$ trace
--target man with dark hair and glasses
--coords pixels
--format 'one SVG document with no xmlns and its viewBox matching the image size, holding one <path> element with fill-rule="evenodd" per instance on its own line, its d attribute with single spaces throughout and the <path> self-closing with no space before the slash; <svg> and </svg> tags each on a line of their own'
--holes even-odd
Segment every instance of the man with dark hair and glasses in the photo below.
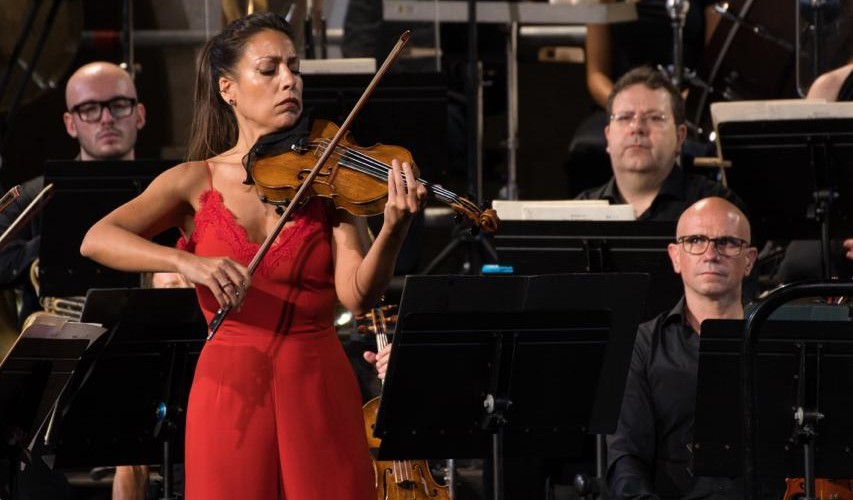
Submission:
<svg viewBox="0 0 853 500">
<path fill-rule="evenodd" d="M 687 132 L 685 121 L 685 106 L 682 96 L 665 75 L 654 69 L 646 66 L 636 68 L 623 75 L 615 84 L 607 102 L 608 124 L 605 128 L 605 135 L 613 173 L 611 180 L 601 186 L 582 192 L 577 199 L 607 199 L 613 204 L 631 204 L 638 220 L 676 220 L 684 209 L 700 199 L 711 196 L 719 196 L 743 205 L 730 190 L 709 178 L 685 172 L 677 163 Z"/>
<path fill-rule="evenodd" d="M 676 240 L 667 247 L 675 272 L 681 275 L 684 286 L 684 297 L 674 308 L 639 326 L 637 334 L 616 433 L 607 437 L 607 482 L 610 500 L 634 498 L 736 498 L 740 493 L 734 483 L 726 478 L 695 477 L 690 473 L 692 453 L 689 447 L 693 435 L 700 325 L 706 319 L 742 319 L 744 315 L 742 299 L 742 281 L 752 271 L 758 251 L 751 244 L 750 225 L 744 213 L 732 203 L 719 196 L 699 200 L 684 211 L 677 223 Z"/>
<path fill-rule="evenodd" d="M 106 160 L 133 160 L 138 131 L 145 125 L 145 108 L 138 100 L 136 88 L 129 74 L 117 65 L 107 62 L 93 62 L 80 67 L 70 76 L 65 89 L 66 111 L 63 118 L 67 133 L 79 142 L 80 147 L 77 159 L 81 161 Z M 14 287 L 20 290 L 20 305 L 18 317 L 18 329 L 31 313 L 41 309 L 36 291 L 29 277 L 31 267 L 39 254 L 41 230 L 40 216 L 36 215 L 0 252 L 0 287 Z M 31 499 L 54 499 L 75 498 L 63 474 L 44 471 L 39 458 L 34 458 L 32 466 L 19 477 L 20 497 Z M 142 498 L 148 473 L 140 467 L 119 467 L 114 498 Z M 23 183 L 21 196 L 0 215 L 0 233 L 8 227 L 44 187 L 44 177 L 40 176 Z"/>
</svg>

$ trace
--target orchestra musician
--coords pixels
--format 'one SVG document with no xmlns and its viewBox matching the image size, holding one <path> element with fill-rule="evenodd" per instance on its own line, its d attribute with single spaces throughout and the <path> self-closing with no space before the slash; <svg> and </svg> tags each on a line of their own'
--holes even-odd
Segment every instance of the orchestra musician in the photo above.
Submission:
<svg viewBox="0 0 853 500">
<path fill-rule="evenodd" d="M 125 70 L 110 62 L 96 61 L 81 66 L 69 78 L 65 88 L 66 111 L 63 115 L 66 132 L 79 143 L 78 161 L 133 160 L 138 131 L 144 127 L 146 112 L 144 105 L 139 100 L 134 82 Z M 41 218 L 37 213 L 7 245 L 0 249 L 0 281 L 1 285 L 20 289 L 21 302 L 18 318 L 18 329 L 32 313 L 42 309 L 30 273 L 31 268 L 38 257 L 40 248 Z M 21 473 L 20 484 L 21 495 L 30 498 L 71 498 L 71 489 L 61 471 L 46 471 L 40 457 L 35 456 L 30 466 Z M 23 183 L 21 196 L 0 215 L 0 231 L 5 231 L 44 187 L 44 176 L 39 176 Z M 130 487 L 131 481 L 138 481 L 142 468 L 126 466 L 117 468 L 114 486 L 116 491 L 139 490 Z M 124 496 L 114 495 L 117 499 L 143 498 L 140 496 Z"/>
<path fill-rule="evenodd" d="M 63 115 L 66 132 L 80 144 L 77 159 L 81 161 L 102 160 L 133 160 L 137 134 L 145 125 L 145 107 L 138 99 L 135 84 L 128 73 L 113 63 L 99 61 L 87 64 L 76 70 L 69 79 L 65 88 L 66 111 Z M 0 250 L 0 286 L 20 288 L 21 304 L 18 322 L 19 329 L 30 313 L 41 309 L 35 289 L 29 278 L 30 268 L 39 254 L 41 229 L 40 217 L 36 215 L 9 243 Z M 39 176 L 23 183 L 21 196 L 0 215 L 0 231 L 5 231 L 44 187 L 44 176 Z"/>
<path fill-rule="evenodd" d="M 640 66 L 667 67 L 673 63 L 673 36 L 672 23 L 665 0 L 636 0 L 637 19 L 632 22 L 611 24 L 590 24 L 586 26 L 585 49 L 586 83 L 589 94 L 596 106 L 595 110 L 580 123 L 569 145 L 569 155 L 566 165 L 569 177 L 570 196 L 581 190 L 590 186 L 578 180 L 597 179 L 597 172 L 604 171 L 607 160 L 605 152 L 605 138 L 601 132 L 608 123 L 610 113 L 605 111 L 616 81 L 632 69 Z M 683 68 L 696 70 L 702 59 L 705 48 L 721 18 L 714 10 L 715 0 L 690 0 L 683 28 Z"/>
<path fill-rule="evenodd" d="M 605 130 L 614 175 L 605 185 L 581 193 L 579 199 L 606 199 L 613 203 L 631 203 L 638 220 L 675 221 L 686 208 L 701 199 L 711 196 L 718 196 L 742 206 L 740 199 L 725 187 L 705 177 L 685 172 L 675 163 L 686 134 L 684 102 L 680 94 L 665 76 L 650 67 L 639 67 L 626 73 L 615 85 L 607 107 L 612 120 Z M 506 489 L 518 497 L 533 498 L 537 495 L 543 495 L 546 476 L 556 474 L 561 465 L 556 462 L 545 462 L 529 457 L 512 463 L 514 474 L 507 477 Z M 365 360 L 375 364 L 380 377 L 384 377 L 391 345 L 376 353 L 367 352 L 363 354 Z M 572 464 L 569 468 L 579 467 L 586 468 L 584 464 Z"/>
<path fill-rule="evenodd" d="M 351 367 L 334 331 L 333 316 L 336 300 L 358 313 L 374 305 L 392 277 L 394 262 L 413 216 L 426 204 L 425 187 L 408 188 L 402 177 L 415 178 L 410 164 L 393 161 L 383 226 L 370 247 L 364 220 L 333 209 L 321 198 L 311 198 L 295 213 L 251 278 L 246 267 L 264 237 L 279 220 L 275 207 L 262 203 L 253 187 L 242 183 L 246 175 L 242 160 L 261 135 L 300 128 L 304 123 L 299 62 L 288 23 L 274 13 L 253 14 L 231 23 L 205 44 L 199 62 L 189 160 L 159 175 L 141 195 L 112 212 L 88 231 L 80 253 L 108 266 L 127 271 L 179 271 L 196 287 L 201 308 L 209 321 L 220 307 L 234 307 L 213 338 L 201 351 L 190 393 L 186 422 L 185 490 L 188 500 L 296 498 L 375 499 L 374 478 L 363 427 L 360 397 Z M 184 235 L 180 249 L 158 245 L 146 239 L 168 227 L 179 227 Z"/>
<path fill-rule="evenodd" d="M 692 435 L 693 431 L 701 322 L 707 319 L 743 319 L 742 281 L 752 271 L 758 251 L 750 243 L 750 225 L 743 212 L 727 200 L 712 196 L 697 202 L 684 211 L 677 223 L 676 241 L 667 247 L 675 272 L 681 275 L 684 286 L 684 297 L 675 307 L 638 327 L 634 348 L 616 432 L 607 437 L 607 486 L 612 500 L 636 498 L 739 498 L 737 485 L 727 478 L 693 477 L 690 472 Z"/>
<path fill-rule="evenodd" d="M 577 199 L 607 199 L 613 204 L 630 203 L 638 220 L 676 220 L 684 209 L 700 199 L 711 196 L 720 196 L 742 206 L 742 202 L 729 189 L 706 177 L 686 172 L 676 163 L 687 134 L 684 100 L 676 88 L 662 73 L 648 66 L 641 66 L 626 73 L 615 84 L 606 105 L 609 122 L 604 131 L 613 174 L 611 179 L 604 185 L 581 192 Z"/>
</svg>

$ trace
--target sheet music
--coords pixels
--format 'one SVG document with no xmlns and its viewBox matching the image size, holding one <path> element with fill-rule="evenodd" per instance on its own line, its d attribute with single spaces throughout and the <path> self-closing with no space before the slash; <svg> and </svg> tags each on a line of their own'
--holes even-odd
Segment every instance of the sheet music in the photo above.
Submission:
<svg viewBox="0 0 853 500">
<path fill-rule="evenodd" d="M 476 14 L 478 23 L 488 23 L 507 24 L 513 22 L 556 25 L 563 24 L 604 24 L 637 20 L 636 6 L 631 2 L 574 4 L 570 3 L 553 3 L 478 1 Z M 467 22 L 468 2 L 458 0 L 441 0 L 435 1 L 413 0 L 383 0 L 383 17 L 385 21 L 456 22 Z"/>
<path fill-rule="evenodd" d="M 27 338 L 69 340 L 80 339 L 88 341 L 87 347 L 91 346 L 107 329 L 97 324 L 76 322 L 64 317 L 46 314 L 36 316 L 32 324 L 23 331 L 0 364 L 0 370 L 4 366 L 9 355 L 22 340 Z"/>
<path fill-rule="evenodd" d="M 98 324 L 90 323 L 82 323 L 65 318 L 48 314 L 37 316 L 33 323 L 22 333 L 22 336 L 30 338 L 55 339 L 87 339 L 89 346 L 100 337 L 107 329 Z"/>
<path fill-rule="evenodd" d="M 635 216 L 632 206 L 628 204 L 610 205 L 607 200 L 523 200 L 519 201 L 497 200 L 493 202 L 493 206 L 501 220 L 552 221 L 616 221 L 635 220 Z"/>
<path fill-rule="evenodd" d="M 720 123 L 733 122 L 768 121 L 800 120 L 807 119 L 836 119 L 853 118 L 853 102 L 827 102 L 823 100 L 787 99 L 780 100 L 759 100 L 749 101 L 719 102 L 711 104 L 711 113 L 715 130 Z"/>
</svg>

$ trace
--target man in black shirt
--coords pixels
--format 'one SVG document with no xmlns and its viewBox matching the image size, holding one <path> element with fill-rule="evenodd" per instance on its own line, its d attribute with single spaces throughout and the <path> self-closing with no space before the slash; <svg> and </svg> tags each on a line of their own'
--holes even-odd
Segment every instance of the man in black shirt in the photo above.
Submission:
<svg viewBox="0 0 853 500">
<path fill-rule="evenodd" d="M 668 250 L 675 272 L 681 275 L 684 285 L 684 298 L 671 310 L 639 326 L 616 433 L 607 437 L 607 482 L 611 499 L 663 498 L 735 498 L 737 493 L 732 482 L 724 478 L 694 477 L 691 473 L 691 444 L 693 434 L 700 326 L 704 319 L 742 319 L 744 315 L 742 300 L 742 281 L 752 270 L 758 250 L 750 245 L 750 227 L 746 217 L 735 205 L 720 197 L 710 197 L 699 201 L 688 208 L 678 220 L 676 242 L 669 245 Z"/>
<path fill-rule="evenodd" d="M 640 67 L 630 71 L 617 81 L 607 103 L 608 124 L 604 129 L 614 177 L 602 186 L 582 192 L 577 199 L 607 199 L 616 204 L 631 204 L 638 220 L 675 220 L 691 204 L 705 197 L 716 196 L 726 198 L 741 206 L 740 200 L 727 188 L 705 177 L 685 172 L 676 163 L 687 133 L 684 102 L 679 92 L 660 72 L 648 67 Z"/>
</svg>

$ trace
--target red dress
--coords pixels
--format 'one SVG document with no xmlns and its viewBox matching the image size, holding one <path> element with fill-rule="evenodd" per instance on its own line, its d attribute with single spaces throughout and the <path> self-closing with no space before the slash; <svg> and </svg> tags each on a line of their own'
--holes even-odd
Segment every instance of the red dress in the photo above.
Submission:
<svg viewBox="0 0 853 500">
<path fill-rule="evenodd" d="M 232 310 L 212 340 L 203 347 L 190 393 L 186 423 L 186 499 L 191 500 L 375 500 L 374 479 L 363 424 L 359 391 L 353 372 L 332 325 L 337 294 L 334 287 L 330 229 L 324 202 L 314 199 L 303 209 L 296 212 L 293 225 L 284 229 L 253 275 L 252 284 L 239 311 Z M 248 241 L 247 233 L 225 206 L 221 194 L 213 189 L 202 194 L 193 232 L 183 248 L 202 256 L 228 256 L 247 266 L 260 245 Z M 197 287 L 199 302 L 209 322 L 219 306 L 206 287 Z"/>
</svg>

